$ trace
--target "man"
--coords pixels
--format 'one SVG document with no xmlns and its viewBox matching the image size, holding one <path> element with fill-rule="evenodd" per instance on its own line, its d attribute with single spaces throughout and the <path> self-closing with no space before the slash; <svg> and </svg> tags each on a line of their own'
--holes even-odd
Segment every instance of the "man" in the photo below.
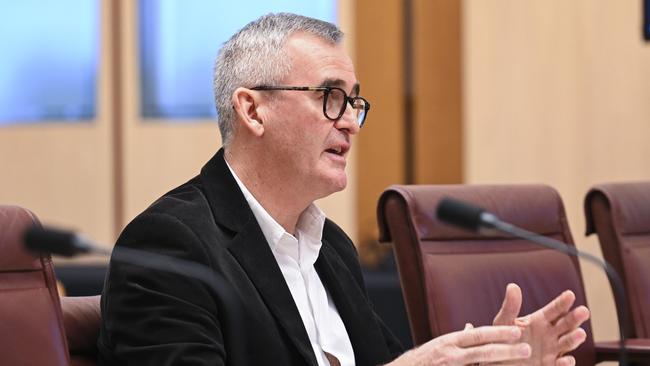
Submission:
<svg viewBox="0 0 650 366">
<path fill-rule="evenodd" d="M 269 14 L 247 25 L 224 44 L 217 59 L 214 84 L 223 148 L 204 166 L 199 176 L 164 195 L 126 227 L 115 247 L 133 247 L 186 260 L 209 267 L 217 276 L 232 286 L 232 292 L 222 292 L 192 278 L 111 262 L 102 300 L 103 323 L 99 344 L 102 365 L 232 365 L 234 345 L 242 346 L 250 364 L 261 365 L 459 365 L 496 362 L 547 365 L 571 365 L 574 359 L 563 355 L 583 342 L 586 334 L 578 326 L 590 316 L 584 306 L 570 311 L 574 298 L 570 292 L 563 294 L 543 309 L 524 318 L 516 319 L 522 296 L 516 285 L 508 286 L 502 310 L 495 320 L 496 326 L 467 329 L 442 336 L 402 355 L 399 345 L 369 305 L 354 247 L 349 238 L 313 204 L 314 200 L 344 189 L 347 182 L 345 167 L 352 136 L 359 132 L 370 106 L 360 95 L 352 62 L 341 45 L 342 33 L 332 24 L 292 14 Z M 230 337 L 224 323 L 236 315 L 242 337 Z M 223 296 L 235 296 L 238 306 L 220 306 Z"/>
</svg>

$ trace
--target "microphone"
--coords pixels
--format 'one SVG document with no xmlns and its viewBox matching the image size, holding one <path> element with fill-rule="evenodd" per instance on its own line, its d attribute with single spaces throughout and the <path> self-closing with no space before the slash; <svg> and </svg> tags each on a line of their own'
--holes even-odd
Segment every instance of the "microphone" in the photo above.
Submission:
<svg viewBox="0 0 650 366">
<path fill-rule="evenodd" d="M 225 309 L 228 316 L 223 316 L 221 320 L 224 325 L 224 341 L 229 343 L 228 363 L 246 365 L 248 358 L 243 347 L 245 335 L 242 331 L 242 319 L 241 304 L 230 284 L 218 273 L 203 264 L 147 251 L 125 247 L 118 247 L 111 251 L 103 248 L 84 236 L 73 232 L 52 227 L 33 225 L 26 230 L 23 237 L 25 247 L 35 252 L 45 253 L 70 257 L 78 255 L 91 254 L 110 255 L 113 260 L 150 269 L 168 272 L 196 279 L 208 286 L 220 296 L 215 296 L 218 308 Z"/>
<path fill-rule="evenodd" d="M 104 255 L 110 255 L 110 251 L 105 250 L 85 237 L 74 232 L 51 227 L 46 227 L 32 226 L 25 231 L 24 238 L 24 244 L 30 250 L 36 252 L 55 254 L 67 257 L 71 257 L 82 254 L 90 254 L 92 253 Z"/>
<path fill-rule="evenodd" d="M 545 247 L 587 260 L 604 270 L 614 286 L 614 294 L 623 306 L 616 309 L 619 322 L 620 340 L 620 348 L 619 365 L 627 366 L 627 353 L 625 345 L 626 337 L 625 325 L 627 324 L 627 306 L 624 294 L 622 281 L 616 271 L 605 261 L 589 253 L 580 251 L 574 246 L 568 245 L 560 241 L 537 234 L 503 221 L 493 214 L 477 206 L 461 201 L 447 197 L 442 199 L 437 207 L 437 216 L 439 220 L 464 229 L 486 235 L 497 232 L 504 233 L 514 237 L 526 240 Z"/>
<path fill-rule="evenodd" d="M 488 228 L 491 229 L 495 218 L 495 216 L 489 213 L 485 212 L 482 208 L 468 204 L 464 202 L 448 198 L 443 198 L 437 207 L 437 216 L 440 220 L 473 232 L 480 232 Z"/>
</svg>

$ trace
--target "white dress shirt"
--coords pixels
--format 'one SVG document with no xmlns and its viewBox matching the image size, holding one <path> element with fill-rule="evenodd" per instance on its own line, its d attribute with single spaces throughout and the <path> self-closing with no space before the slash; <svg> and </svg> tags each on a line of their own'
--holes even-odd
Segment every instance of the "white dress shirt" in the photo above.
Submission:
<svg viewBox="0 0 650 366">
<path fill-rule="evenodd" d="M 308 335 L 319 366 L 326 366 L 330 365 L 325 352 L 336 357 L 342 366 L 355 365 L 354 354 L 348 334 L 340 316 L 331 298 L 314 267 L 322 244 L 321 240 L 326 215 L 312 203 L 300 216 L 296 228 L 296 237 L 287 232 L 260 204 L 241 181 L 228 163 L 230 170 L 249 205 L 264 235 L 279 266 L 297 307 Z"/>
</svg>

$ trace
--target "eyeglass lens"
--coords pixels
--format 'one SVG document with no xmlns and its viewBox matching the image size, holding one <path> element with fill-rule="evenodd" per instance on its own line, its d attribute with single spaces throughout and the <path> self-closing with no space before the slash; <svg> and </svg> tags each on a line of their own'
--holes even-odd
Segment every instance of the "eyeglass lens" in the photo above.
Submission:
<svg viewBox="0 0 650 366">
<path fill-rule="evenodd" d="M 328 118 L 333 119 L 337 119 L 345 105 L 346 100 L 345 95 L 341 90 L 337 89 L 330 89 L 326 96 L 326 101 L 325 110 Z"/>
<path fill-rule="evenodd" d="M 340 118 L 345 111 L 347 104 L 348 97 L 341 89 L 333 88 L 325 95 L 325 109 L 326 117 L 333 120 Z M 360 99 L 354 99 L 353 111 L 359 124 L 362 125 L 366 114 L 364 101 Z"/>
</svg>

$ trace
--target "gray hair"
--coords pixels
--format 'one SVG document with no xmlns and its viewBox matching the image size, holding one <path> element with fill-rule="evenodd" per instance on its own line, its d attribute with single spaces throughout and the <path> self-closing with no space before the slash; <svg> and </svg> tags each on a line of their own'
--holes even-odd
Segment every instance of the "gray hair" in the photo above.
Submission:
<svg viewBox="0 0 650 366">
<path fill-rule="evenodd" d="M 259 85 L 272 85 L 278 83 L 289 74 L 291 65 L 284 49 L 285 42 L 293 34 L 299 32 L 309 33 L 334 44 L 340 44 L 344 35 L 336 25 L 320 20 L 290 13 L 271 13 L 249 23 L 236 33 L 225 43 L 219 52 L 215 64 L 213 87 L 220 131 L 223 145 L 227 146 L 232 137 L 235 120 L 235 113 L 232 105 L 231 97 L 237 87 L 253 87 Z"/>
</svg>

